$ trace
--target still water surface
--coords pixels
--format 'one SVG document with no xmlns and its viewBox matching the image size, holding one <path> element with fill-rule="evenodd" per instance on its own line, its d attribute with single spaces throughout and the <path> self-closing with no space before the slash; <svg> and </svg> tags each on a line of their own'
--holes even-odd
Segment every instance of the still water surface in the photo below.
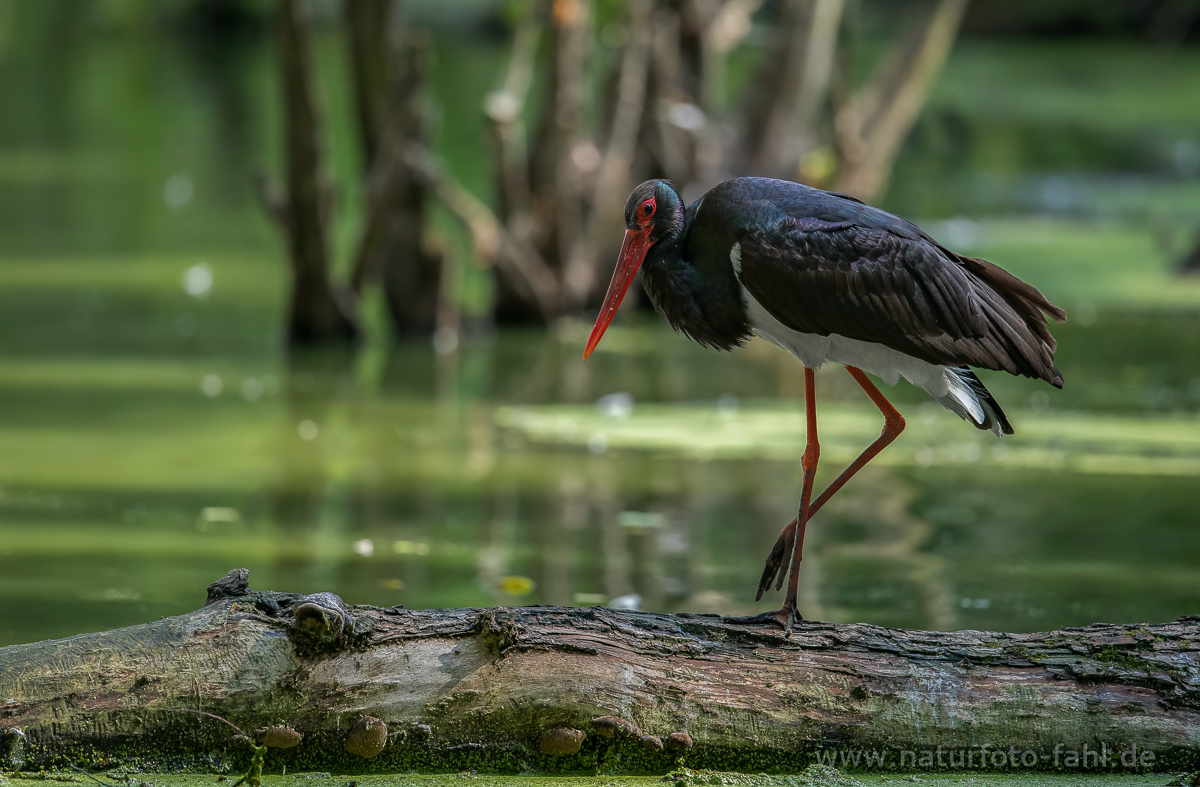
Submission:
<svg viewBox="0 0 1200 787">
<path fill-rule="evenodd" d="M 645 609 L 740 613 L 771 608 L 752 599 L 756 578 L 776 532 L 794 513 L 803 433 L 797 366 L 776 349 L 757 343 L 738 355 L 707 354 L 658 327 L 618 330 L 615 347 L 585 366 L 577 359 L 583 325 L 548 335 L 507 332 L 441 357 L 422 344 L 401 346 L 375 359 L 314 357 L 258 366 L 206 361 L 7 360 L 3 365 L 3 415 L 0 424 L 0 637 L 18 642 L 137 622 L 197 607 L 206 585 L 232 567 L 248 566 L 255 587 L 306 592 L 333 590 L 350 602 L 420 607 L 532 603 L 639 603 Z M 801 608 L 811 617 L 915 627 L 1030 630 L 1096 621 L 1167 620 L 1200 608 L 1200 539 L 1195 531 L 1200 432 L 1195 406 L 1059 408 L 1031 384 L 997 382 L 1019 434 L 1002 442 L 900 390 L 911 427 L 905 436 L 813 522 L 806 558 Z M 826 467 L 848 461 L 879 427 L 843 372 L 830 368 L 819 375 Z M 1168 319 L 1141 328 L 1146 343 L 1182 324 Z M 1088 341 L 1088 332 L 1065 331 L 1064 340 Z M 1088 366 L 1070 364 L 1077 377 L 1088 378 Z"/>
</svg>

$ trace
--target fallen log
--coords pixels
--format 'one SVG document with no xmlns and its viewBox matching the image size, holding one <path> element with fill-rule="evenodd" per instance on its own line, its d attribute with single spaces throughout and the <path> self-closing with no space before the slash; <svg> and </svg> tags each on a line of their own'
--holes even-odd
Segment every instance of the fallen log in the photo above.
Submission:
<svg viewBox="0 0 1200 787">
<path fill-rule="evenodd" d="M 664 772 L 676 767 L 795 772 L 814 761 L 860 756 L 859 766 L 903 769 L 1194 769 L 1200 749 L 1200 617 L 1155 625 L 1098 625 L 1037 634 L 902 631 L 869 625 L 805 622 L 789 637 L 772 625 L 716 616 L 547 607 L 431 610 L 345 606 L 334 594 L 303 595 L 249 590 L 247 570 L 238 570 L 209 587 L 208 604 L 195 612 L 138 626 L 0 649 L 0 769 L 118 766 L 229 770 L 249 763 L 252 747 L 224 723 L 186 710 L 218 715 L 270 747 L 265 768 L 348 772 L 475 769 L 505 772 Z"/>
</svg>

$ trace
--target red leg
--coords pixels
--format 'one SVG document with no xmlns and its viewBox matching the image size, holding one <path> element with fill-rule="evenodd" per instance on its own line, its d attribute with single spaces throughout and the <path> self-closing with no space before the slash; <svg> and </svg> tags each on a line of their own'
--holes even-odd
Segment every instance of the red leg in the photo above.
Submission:
<svg viewBox="0 0 1200 787">
<path fill-rule="evenodd" d="M 807 427 L 806 448 L 802 458 L 802 466 L 804 471 L 801 500 L 797 519 L 799 523 L 798 534 L 791 542 L 795 551 L 791 558 L 791 570 L 787 591 L 782 608 L 773 614 L 774 619 L 783 625 L 789 636 L 794 621 L 802 619 L 797 608 L 797 595 L 804 529 L 811 514 L 811 496 L 820 454 L 820 449 L 817 428 L 815 392 L 815 374 L 812 369 L 806 367 L 804 371 L 805 377 L 805 396 Z"/>
<path fill-rule="evenodd" d="M 885 423 L 880 437 L 864 450 L 854 462 L 846 468 L 832 484 L 824 490 L 810 506 L 809 518 L 813 515 L 862 468 L 888 445 L 903 431 L 906 422 L 900 414 L 861 370 L 847 365 L 847 370 L 863 389 L 885 417 Z M 777 576 L 776 591 L 782 586 L 783 574 L 791 561 L 794 574 L 802 553 L 804 527 L 799 527 L 799 544 L 795 546 L 793 555 L 793 543 L 796 537 L 797 522 L 802 519 L 807 524 L 807 518 L 797 518 L 783 528 L 766 562 L 756 597 L 757 601 Z"/>
</svg>

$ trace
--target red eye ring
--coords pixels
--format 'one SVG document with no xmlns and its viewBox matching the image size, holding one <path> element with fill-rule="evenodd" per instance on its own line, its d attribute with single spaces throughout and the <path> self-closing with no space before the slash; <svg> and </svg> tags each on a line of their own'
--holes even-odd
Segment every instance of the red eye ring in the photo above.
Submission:
<svg viewBox="0 0 1200 787">
<path fill-rule="evenodd" d="M 649 217 L 653 215 L 656 209 L 655 200 L 652 198 L 647 200 L 640 205 L 641 212 L 645 217 Z"/>
</svg>

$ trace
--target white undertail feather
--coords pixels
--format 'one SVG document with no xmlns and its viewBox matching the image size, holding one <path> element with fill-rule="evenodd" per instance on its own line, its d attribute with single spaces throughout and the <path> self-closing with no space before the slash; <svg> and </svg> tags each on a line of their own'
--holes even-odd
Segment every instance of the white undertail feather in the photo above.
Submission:
<svg viewBox="0 0 1200 787">
<path fill-rule="evenodd" d="M 985 417 L 982 405 L 969 385 L 964 381 L 949 368 L 945 368 L 944 374 L 947 382 L 948 393 L 938 401 L 951 410 L 957 412 L 962 418 L 970 420 L 977 424 L 984 424 Z"/>
<path fill-rule="evenodd" d="M 798 332 L 782 325 L 744 287 L 742 291 L 749 321 L 755 333 L 794 355 L 806 366 L 815 370 L 830 362 L 856 367 L 876 376 L 889 386 L 895 385 L 901 377 L 924 390 L 936 401 L 965 420 L 1001 436 L 1003 419 L 994 409 L 989 399 L 981 396 L 969 379 L 970 371 L 926 362 L 880 344 L 857 340 L 835 334 L 823 336 Z M 741 273 L 741 244 L 734 244 L 730 253 L 730 259 L 736 273 Z"/>
</svg>

